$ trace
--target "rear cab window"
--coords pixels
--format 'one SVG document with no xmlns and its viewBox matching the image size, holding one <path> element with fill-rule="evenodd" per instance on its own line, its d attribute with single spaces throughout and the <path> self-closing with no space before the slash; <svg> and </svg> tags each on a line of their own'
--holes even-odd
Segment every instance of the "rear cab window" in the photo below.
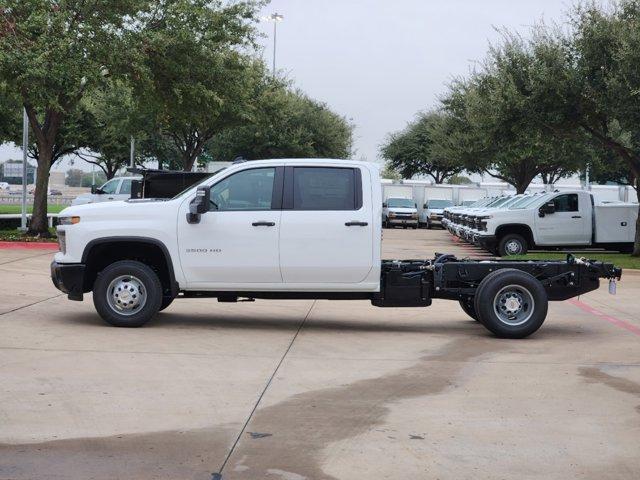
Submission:
<svg viewBox="0 0 640 480">
<path fill-rule="evenodd" d="M 285 171 L 285 192 L 283 203 L 283 209 L 318 211 L 352 211 L 359 210 L 362 206 L 362 189 L 360 169 L 345 167 L 299 167 L 287 167 Z"/>
</svg>

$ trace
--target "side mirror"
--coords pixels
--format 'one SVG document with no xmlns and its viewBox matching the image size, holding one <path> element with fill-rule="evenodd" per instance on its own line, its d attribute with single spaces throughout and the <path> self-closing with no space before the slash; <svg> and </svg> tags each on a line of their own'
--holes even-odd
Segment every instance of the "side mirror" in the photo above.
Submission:
<svg viewBox="0 0 640 480">
<path fill-rule="evenodd" d="M 96 185 L 92 184 L 91 187 L 91 194 L 96 194 L 98 189 L 97 189 Z"/>
<path fill-rule="evenodd" d="M 387 203 L 385 202 L 384 201 L 382 205 L 384 209 L 385 208 L 387 207 Z"/>
<path fill-rule="evenodd" d="M 539 217 L 543 217 L 547 214 L 551 214 L 555 213 L 555 204 L 553 200 L 542 205 L 539 210 Z"/>
<path fill-rule="evenodd" d="M 210 187 L 198 187 L 197 189 L 195 198 L 191 202 L 189 206 L 189 212 L 187 215 L 187 219 L 188 223 L 195 224 L 200 222 L 200 216 L 208 211 L 210 206 Z"/>
<path fill-rule="evenodd" d="M 414 208 L 416 208 L 417 210 L 418 206 L 417 208 L 417 203 L 414 203 Z"/>
</svg>

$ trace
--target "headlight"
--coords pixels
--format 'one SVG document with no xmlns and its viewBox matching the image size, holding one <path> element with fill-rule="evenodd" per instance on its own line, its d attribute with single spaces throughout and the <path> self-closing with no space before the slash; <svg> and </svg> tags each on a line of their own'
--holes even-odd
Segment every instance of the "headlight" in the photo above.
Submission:
<svg viewBox="0 0 640 480">
<path fill-rule="evenodd" d="M 397 215 L 393 212 L 389 212 L 388 217 L 390 217 L 391 218 L 396 216 Z"/>
<path fill-rule="evenodd" d="M 59 246 L 59 249 L 61 253 L 66 254 L 66 232 L 63 230 L 58 230 L 57 233 L 58 242 Z"/>
<path fill-rule="evenodd" d="M 431 213 L 430 216 L 430 218 L 435 219 L 439 218 L 438 217 L 438 215 L 434 213 Z"/>
<path fill-rule="evenodd" d="M 58 217 L 58 224 L 61 225 L 69 225 L 76 224 L 80 222 L 80 217 L 78 216 L 72 216 L 70 217 Z"/>
<path fill-rule="evenodd" d="M 418 213 L 412 213 L 411 217 L 413 218 L 411 219 L 417 219 L 418 217 Z"/>
</svg>

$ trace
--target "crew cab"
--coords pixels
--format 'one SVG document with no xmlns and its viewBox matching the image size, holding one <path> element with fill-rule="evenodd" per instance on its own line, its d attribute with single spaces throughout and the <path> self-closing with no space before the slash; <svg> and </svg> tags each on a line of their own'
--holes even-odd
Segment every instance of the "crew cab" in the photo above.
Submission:
<svg viewBox="0 0 640 480">
<path fill-rule="evenodd" d="M 611 264 L 569 257 L 567 261 L 491 261 L 461 260 L 449 254 L 437 254 L 435 258 L 418 260 L 381 260 L 382 194 L 378 168 L 375 164 L 345 160 L 256 160 L 229 166 L 170 199 L 134 199 L 69 207 L 60 213 L 58 232 L 60 248 L 51 265 L 52 283 L 72 300 L 82 300 L 85 293 L 92 292 L 96 310 L 108 324 L 121 327 L 140 327 L 177 299 L 213 297 L 224 303 L 246 299 L 301 299 L 368 300 L 376 307 L 427 307 L 435 297 L 458 301 L 465 312 L 499 337 L 522 338 L 535 332 L 545 320 L 548 300 L 563 300 L 598 288 L 600 278 L 619 279 L 622 271 Z"/>
<path fill-rule="evenodd" d="M 418 214 L 417 205 L 412 199 L 404 198 L 389 198 L 383 203 L 382 220 L 384 228 L 390 228 L 396 226 L 416 228 L 418 227 Z"/>
<path fill-rule="evenodd" d="M 638 214 L 638 205 L 619 202 L 607 203 L 596 203 L 590 192 L 577 190 L 524 196 L 520 201 L 511 202 L 506 208 L 490 209 L 474 212 L 465 219 L 470 229 L 467 233 L 467 239 L 501 256 L 524 254 L 532 247 L 557 248 L 568 248 L 599 247 L 624 251 L 630 251 L 633 246 L 635 231 L 635 220 Z"/>
</svg>

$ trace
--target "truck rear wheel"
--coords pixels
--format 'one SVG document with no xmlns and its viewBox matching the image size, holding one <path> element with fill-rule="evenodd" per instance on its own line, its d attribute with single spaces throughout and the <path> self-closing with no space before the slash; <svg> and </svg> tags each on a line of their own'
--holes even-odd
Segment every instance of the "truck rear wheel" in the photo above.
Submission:
<svg viewBox="0 0 640 480">
<path fill-rule="evenodd" d="M 479 321 L 489 330 L 499 337 L 504 338 L 524 338 L 532 334 L 540 328 L 546 318 L 548 306 L 548 299 L 545 289 L 539 281 L 529 274 L 515 269 L 500 269 L 485 277 L 478 287 L 475 298 L 474 305 Z"/>
<path fill-rule="evenodd" d="M 475 310 L 474 301 L 474 297 L 465 297 L 467 298 L 459 299 L 459 303 L 463 311 L 470 317 L 476 321 L 479 321 L 477 314 Z"/>
<path fill-rule="evenodd" d="M 498 246 L 498 253 L 500 256 L 523 255 L 527 253 L 528 247 L 527 242 L 524 237 L 518 234 L 508 234 L 500 239 Z"/>
<path fill-rule="evenodd" d="M 156 273 L 148 266 L 140 262 L 128 260 L 114 262 L 99 273 L 93 287 L 93 299 L 96 310 L 105 321 L 113 326 L 124 327 L 140 327 L 152 318 L 159 310 L 162 304 L 162 285 Z"/>
</svg>

